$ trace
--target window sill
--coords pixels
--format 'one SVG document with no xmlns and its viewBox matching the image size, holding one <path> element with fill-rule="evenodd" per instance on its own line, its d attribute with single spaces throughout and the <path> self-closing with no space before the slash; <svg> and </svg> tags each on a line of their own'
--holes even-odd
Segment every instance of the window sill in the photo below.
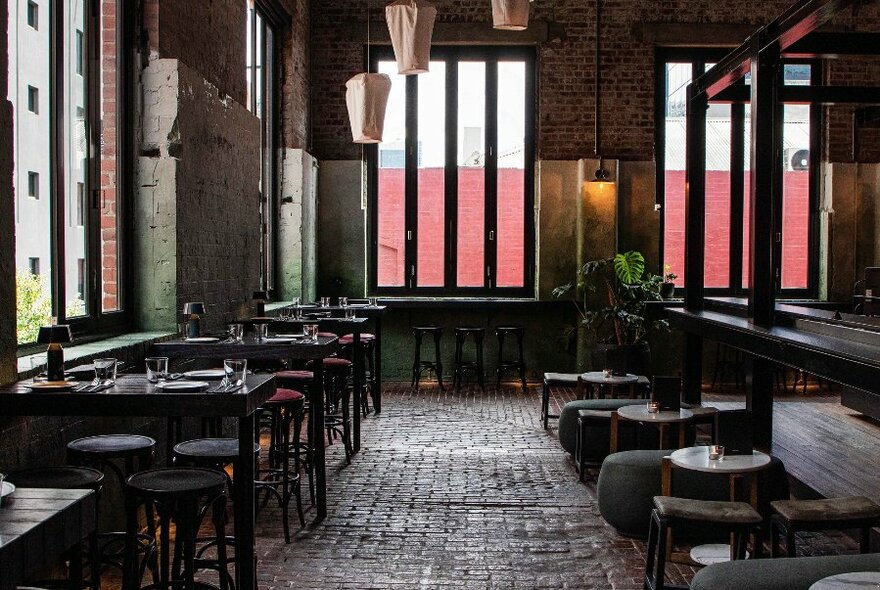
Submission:
<svg viewBox="0 0 880 590">
<path fill-rule="evenodd" d="M 123 335 L 97 340 L 81 344 L 75 344 L 64 347 L 64 358 L 66 367 L 73 366 L 73 362 L 82 359 L 93 358 L 99 355 L 110 355 L 121 356 L 121 351 L 128 347 L 148 344 L 170 338 L 175 336 L 174 332 L 160 331 L 121 334 Z M 33 376 L 37 371 L 37 366 L 45 363 L 46 353 L 42 351 L 37 353 L 22 356 L 18 358 L 18 373 L 19 379 L 25 379 Z"/>
</svg>

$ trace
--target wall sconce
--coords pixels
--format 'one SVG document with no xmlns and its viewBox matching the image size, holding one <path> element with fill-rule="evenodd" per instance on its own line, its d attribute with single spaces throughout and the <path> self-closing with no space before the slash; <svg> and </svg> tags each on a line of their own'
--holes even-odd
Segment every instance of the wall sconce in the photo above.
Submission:
<svg viewBox="0 0 880 590">
<path fill-rule="evenodd" d="M 64 361 L 62 344 L 71 342 L 72 340 L 69 325 L 56 325 L 50 326 L 40 327 L 38 332 L 37 343 L 42 344 L 48 344 L 47 353 L 47 381 L 51 382 L 56 381 L 64 381 L 64 369 L 63 365 Z"/>
<path fill-rule="evenodd" d="M 205 314 L 205 307 L 203 302 L 189 302 L 184 305 L 183 314 L 187 316 L 186 337 L 189 338 L 195 338 L 200 337 L 200 316 Z"/>
</svg>

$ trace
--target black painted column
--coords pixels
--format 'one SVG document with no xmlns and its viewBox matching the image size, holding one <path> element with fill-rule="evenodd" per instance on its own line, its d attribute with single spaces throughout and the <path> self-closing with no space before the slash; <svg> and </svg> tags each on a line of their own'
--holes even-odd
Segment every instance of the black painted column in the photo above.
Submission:
<svg viewBox="0 0 880 590">
<path fill-rule="evenodd" d="M 705 212 L 706 115 L 708 106 L 706 94 L 694 92 L 694 85 L 689 85 L 688 93 L 686 132 L 687 159 L 685 203 L 686 226 L 685 239 L 685 291 L 684 306 L 689 311 L 701 311 L 704 305 Z M 698 405 L 701 401 L 703 338 L 693 334 L 685 334 L 684 353 L 682 372 L 683 378 L 683 401 Z"/>
</svg>

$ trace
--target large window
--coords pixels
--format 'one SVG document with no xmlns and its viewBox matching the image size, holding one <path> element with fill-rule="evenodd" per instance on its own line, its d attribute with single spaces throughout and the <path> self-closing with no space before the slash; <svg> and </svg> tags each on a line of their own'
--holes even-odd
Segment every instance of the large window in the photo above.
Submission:
<svg viewBox="0 0 880 590">
<path fill-rule="evenodd" d="M 275 290 L 275 276 L 276 254 L 275 243 L 276 227 L 275 222 L 278 203 L 279 175 L 277 137 L 279 98 L 277 47 L 279 32 L 283 19 L 277 6 L 268 0 L 247 0 L 248 5 L 246 70 L 248 89 L 247 106 L 261 121 L 261 148 L 260 152 L 261 172 L 259 185 L 262 238 L 261 245 L 261 288 L 271 291 Z"/>
<path fill-rule="evenodd" d="M 748 290 L 749 256 L 750 110 L 748 104 L 710 104 L 707 116 L 706 141 L 706 197 L 704 283 L 708 293 L 742 295 Z M 657 182 L 658 202 L 663 204 L 661 259 L 677 277 L 676 285 L 684 286 L 685 180 L 686 86 L 722 55 L 711 52 L 660 52 L 657 61 Z M 783 191 L 784 209 L 782 224 L 782 288 L 790 297 L 815 295 L 818 281 L 816 228 L 818 200 L 816 166 L 818 154 L 819 110 L 805 105 L 784 105 Z M 784 80 L 787 85 L 810 84 L 818 71 L 813 63 L 792 63 L 784 65 Z M 748 84 L 750 77 L 746 76 L 742 83 Z"/>
<path fill-rule="evenodd" d="M 9 98 L 14 108 L 13 128 L 18 336 L 19 344 L 34 342 L 38 327 L 55 320 L 71 324 L 75 332 L 110 330 L 124 325 L 120 231 L 122 215 L 121 130 L 123 123 L 123 0 L 84 2 L 8 0 Z"/>
<path fill-rule="evenodd" d="M 406 293 L 532 295 L 533 291 L 534 261 L 534 51 L 526 49 L 434 47 L 428 74 L 407 77 L 399 75 L 391 50 L 373 50 L 371 70 L 391 75 L 392 87 L 386 113 L 383 143 L 367 149 L 371 212 L 371 290 L 383 293 Z"/>
</svg>

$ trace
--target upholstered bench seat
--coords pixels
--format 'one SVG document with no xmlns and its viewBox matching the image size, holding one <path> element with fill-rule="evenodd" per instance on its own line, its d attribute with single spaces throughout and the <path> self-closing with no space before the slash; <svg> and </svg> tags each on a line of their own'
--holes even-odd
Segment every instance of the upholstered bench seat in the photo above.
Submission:
<svg viewBox="0 0 880 590">
<path fill-rule="evenodd" d="M 666 496 L 655 496 L 654 504 L 661 516 L 670 518 L 704 522 L 728 524 L 757 524 L 762 521 L 762 517 L 750 504 L 743 502 L 738 502 L 703 500 L 698 500 Z"/>
<path fill-rule="evenodd" d="M 855 571 L 880 571 L 880 554 L 874 554 L 747 560 L 733 561 L 711 565 L 697 572 L 690 586 L 690 590 L 808 590 L 812 584 L 828 576 Z"/>
<path fill-rule="evenodd" d="M 771 506 L 777 513 L 792 523 L 808 522 L 813 523 L 835 521 L 835 522 L 852 519 L 875 519 L 880 518 L 880 506 L 867 498 L 858 496 L 853 497 L 821 499 L 815 500 L 783 500 L 772 502 Z"/>
</svg>

